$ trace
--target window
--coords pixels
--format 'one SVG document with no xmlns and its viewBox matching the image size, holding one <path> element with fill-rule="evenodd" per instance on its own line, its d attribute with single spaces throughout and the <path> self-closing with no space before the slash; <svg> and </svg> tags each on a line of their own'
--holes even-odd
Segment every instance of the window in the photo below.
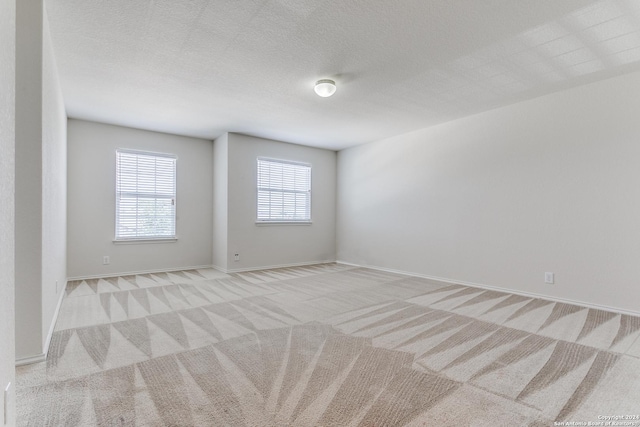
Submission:
<svg viewBox="0 0 640 427">
<path fill-rule="evenodd" d="M 115 239 L 121 240 L 175 239 L 176 219 L 176 156 L 168 154 L 150 153 L 126 150 L 116 150 L 116 226 Z"/>
<path fill-rule="evenodd" d="M 303 163 L 263 158 L 257 158 L 257 222 L 311 222 L 311 165 Z"/>
</svg>

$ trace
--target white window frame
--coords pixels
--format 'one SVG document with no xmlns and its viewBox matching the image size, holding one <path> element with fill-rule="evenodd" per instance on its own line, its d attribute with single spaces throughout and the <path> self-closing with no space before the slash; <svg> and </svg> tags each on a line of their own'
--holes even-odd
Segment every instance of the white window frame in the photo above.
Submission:
<svg viewBox="0 0 640 427">
<path fill-rule="evenodd" d="M 177 233 L 176 235 L 177 224 L 177 156 L 173 154 L 127 149 L 116 149 L 116 194 L 115 213 L 114 242 L 119 243 L 163 242 L 172 242 L 177 240 Z M 173 229 L 171 234 L 143 234 L 128 235 L 121 233 L 120 224 L 121 207 L 120 203 L 124 196 L 132 197 L 136 199 L 136 204 L 138 199 L 171 200 Z M 129 155 L 151 157 L 173 160 L 173 176 L 168 174 L 170 184 L 169 193 L 165 192 L 133 191 L 126 192 L 121 190 L 120 154 Z M 138 213 L 136 210 L 136 219 L 138 219 Z M 156 174 L 154 181 L 158 178 Z"/>
<path fill-rule="evenodd" d="M 289 224 L 298 225 L 310 225 L 312 222 L 312 165 L 308 163 L 295 161 L 263 157 L 258 157 L 256 163 L 256 225 L 285 225 Z M 260 197 L 261 191 L 266 191 L 288 193 L 306 194 L 307 202 L 306 204 L 308 216 L 299 219 L 282 217 L 276 218 L 268 217 L 270 218 L 261 217 L 260 212 Z M 265 162 L 284 165 L 300 166 L 308 169 L 308 187 L 305 191 L 293 189 L 280 189 L 267 186 L 260 186 L 260 162 Z"/>
</svg>

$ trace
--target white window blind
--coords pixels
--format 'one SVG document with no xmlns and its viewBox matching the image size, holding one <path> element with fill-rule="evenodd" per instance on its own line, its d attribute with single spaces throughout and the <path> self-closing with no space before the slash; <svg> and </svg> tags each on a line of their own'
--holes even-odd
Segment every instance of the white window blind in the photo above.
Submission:
<svg viewBox="0 0 640 427">
<path fill-rule="evenodd" d="M 311 218 L 311 165 L 302 163 L 262 158 L 257 158 L 257 222 L 310 222 Z"/>
<path fill-rule="evenodd" d="M 176 157 L 168 154 L 149 153 L 125 150 L 116 150 L 116 240 L 155 239 L 168 239 L 175 238 L 176 220 Z"/>
</svg>

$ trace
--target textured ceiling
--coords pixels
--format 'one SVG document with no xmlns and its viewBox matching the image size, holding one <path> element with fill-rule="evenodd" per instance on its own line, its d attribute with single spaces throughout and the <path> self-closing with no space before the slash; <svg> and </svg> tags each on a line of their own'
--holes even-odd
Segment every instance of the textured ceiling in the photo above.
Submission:
<svg viewBox="0 0 640 427">
<path fill-rule="evenodd" d="M 581 84 L 640 69 L 640 0 L 314 0 L 45 0 L 67 113 L 70 117 L 211 139 L 228 131 L 333 149 L 340 149 L 429 126 Z M 313 83 L 320 78 L 335 78 L 339 91 L 331 98 L 320 98 L 313 93 Z"/>
</svg>

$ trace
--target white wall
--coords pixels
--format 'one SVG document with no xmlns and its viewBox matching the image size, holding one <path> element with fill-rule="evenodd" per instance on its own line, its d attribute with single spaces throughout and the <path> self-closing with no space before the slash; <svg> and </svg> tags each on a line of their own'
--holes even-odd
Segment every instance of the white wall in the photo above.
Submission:
<svg viewBox="0 0 640 427">
<path fill-rule="evenodd" d="M 0 201 L 0 264 L 0 333 L 0 391 L 4 390 L 7 384 L 11 383 L 8 413 L 8 426 L 15 426 L 15 373 L 14 364 L 15 360 L 14 309 L 14 190 L 15 166 L 14 162 L 15 136 L 15 54 L 16 4 L 15 0 L 0 1 Z M 4 407 L 0 404 L 0 420 L 4 419 Z"/>
<path fill-rule="evenodd" d="M 213 207 L 212 166 L 213 145 L 211 141 L 70 119 L 68 123 L 68 236 L 68 262 L 67 269 L 69 277 L 105 276 L 133 272 L 167 270 L 212 265 L 212 211 Z M 115 152 L 117 148 L 124 148 L 177 154 L 177 242 L 153 243 L 117 244 L 113 242 L 115 221 Z M 110 256 L 110 265 L 102 265 L 104 255 Z"/>
<path fill-rule="evenodd" d="M 213 152 L 213 265 L 222 270 L 227 269 L 228 214 L 228 140 L 228 135 L 226 132 L 214 141 Z"/>
<path fill-rule="evenodd" d="M 257 269 L 257 268 L 331 261 L 335 260 L 335 224 L 336 152 L 248 136 L 230 133 L 228 139 L 228 233 L 226 266 L 219 266 L 230 270 Z M 256 159 L 260 156 L 311 163 L 312 167 L 312 225 L 256 225 Z M 240 253 L 240 261 L 234 261 L 234 253 Z"/>
<path fill-rule="evenodd" d="M 17 3 L 16 60 L 16 250 L 15 254 L 16 270 L 16 358 L 22 362 L 42 358 L 46 352 L 55 321 L 55 313 L 62 296 L 66 277 L 66 117 L 46 16 L 42 0 L 32 0 Z"/>
<path fill-rule="evenodd" d="M 42 144 L 42 206 L 43 210 L 42 227 L 42 329 L 44 333 L 43 346 L 47 346 L 55 324 L 56 312 L 62 297 L 67 275 L 66 270 L 67 185 L 66 181 L 67 127 L 67 118 L 49 31 L 49 26 L 45 11 L 43 42 Z"/>
<path fill-rule="evenodd" d="M 342 151 L 338 155 L 338 259 L 343 261 L 504 288 L 637 312 L 640 305 L 638 282 L 640 275 L 640 159 L 640 72 L 573 89 L 404 135 Z M 556 273 L 556 285 L 543 284 L 544 271 Z"/>
</svg>

